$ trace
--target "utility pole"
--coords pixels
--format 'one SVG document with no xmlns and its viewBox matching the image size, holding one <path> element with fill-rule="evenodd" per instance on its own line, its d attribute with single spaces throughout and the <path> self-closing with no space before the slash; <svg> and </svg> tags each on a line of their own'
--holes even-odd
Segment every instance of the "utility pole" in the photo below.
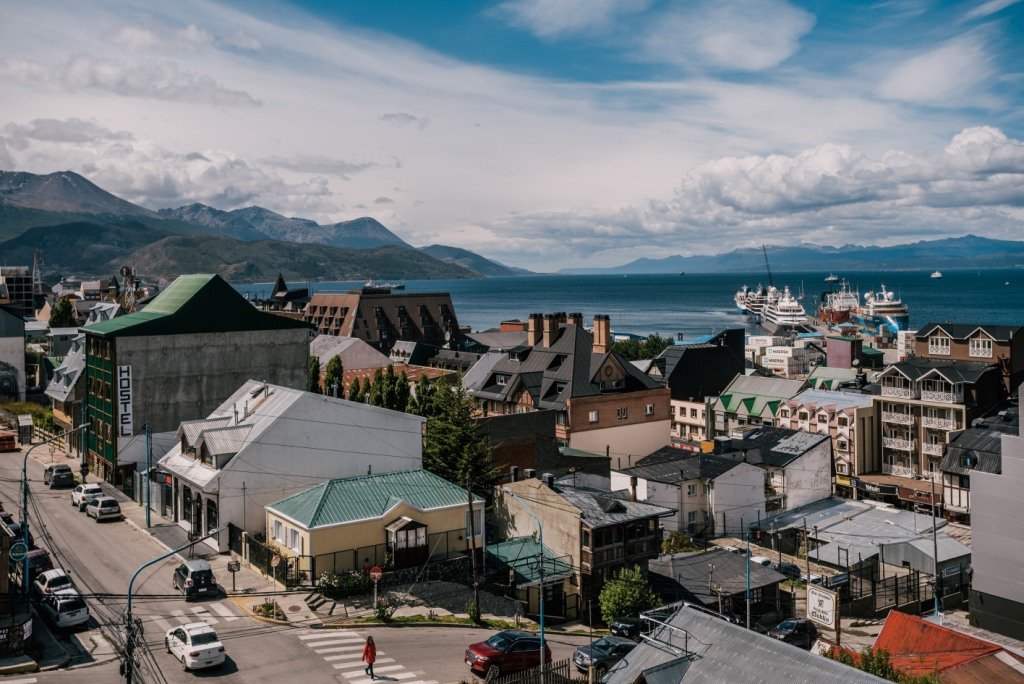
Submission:
<svg viewBox="0 0 1024 684">
<path fill-rule="evenodd" d="M 477 567 L 475 537 L 475 511 L 473 505 L 472 483 L 471 472 L 467 472 L 466 479 L 466 485 L 468 502 L 469 528 L 469 540 L 473 587 L 473 594 L 476 619 L 480 619 L 480 602 L 479 589 L 477 575 Z M 540 562 L 543 564 L 543 554 Z M 541 664 L 543 668 L 543 653 Z M 543 586 L 541 590 L 543 593 Z"/>
<path fill-rule="evenodd" d="M 152 447 L 150 423 L 147 421 L 144 425 L 146 441 L 147 468 L 145 485 L 146 527 L 151 528 L 151 492 L 152 476 L 151 472 L 152 464 Z"/>
<path fill-rule="evenodd" d="M 746 614 L 746 628 L 750 630 L 751 613 L 750 560 L 750 534 L 748 529 L 746 532 L 746 588 L 745 592 Z"/>
<path fill-rule="evenodd" d="M 809 558 L 810 546 L 808 532 L 805 518 L 803 527 L 805 550 L 806 579 L 806 583 L 810 584 L 810 569 Z"/>
<path fill-rule="evenodd" d="M 245 532 L 247 528 L 246 519 L 246 484 L 243 480 L 242 487 L 242 502 L 243 506 L 242 531 Z"/>
<path fill-rule="evenodd" d="M 505 488 L 503 492 L 513 497 L 534 520 L 538 526 L 539 546 L 539 610 L 540 664 L 542 673 L 546 663 L 545 654 L 545 630 L 544 611 L 545 605 L 544 592 L 544 557 L 543 526 L 541 520 L 527 504 L 512 490 Z"/>
<path fill-rule="evenodd" d="M 933 560 L 934 582 L 933 588 L 934 608 L 936 617 L 940 617 L 940 608 L 939 585 L 940 581 L 939 570 L 937 535 L 936 502 L 935 497 L 935 476 L 933 471 L 931 482 L 932 531 L 933 549 Z"/>
</svg>

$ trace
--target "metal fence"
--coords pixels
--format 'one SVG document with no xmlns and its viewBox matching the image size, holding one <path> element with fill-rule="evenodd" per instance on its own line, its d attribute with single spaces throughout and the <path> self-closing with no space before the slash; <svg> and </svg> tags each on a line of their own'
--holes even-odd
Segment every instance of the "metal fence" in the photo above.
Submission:
<svg viewBox="0 0 1024 684">
<path fill-rule="evenodd" d="M 578 674 L 570 658 L 550 663 L 543 667 L 536 667 L 520 672 L 494 677 L 488 676 L 485 681 L 494 684 L 581 684 L 588 681 L 587 676 Z"/>
</svg>

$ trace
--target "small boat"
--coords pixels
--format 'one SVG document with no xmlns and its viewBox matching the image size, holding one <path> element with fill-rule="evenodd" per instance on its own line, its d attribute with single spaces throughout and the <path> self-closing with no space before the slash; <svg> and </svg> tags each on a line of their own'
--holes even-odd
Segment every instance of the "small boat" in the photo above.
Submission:
<svg viewBox="0 0 1024 684">
<path fill-rule="evenodd" d="M 678 274 L 680 276 L 686 275 L 684 271 L 679 271 Z"/>
<path fill-rule="evenodd" d="M 834 273 L 830 273 L 826 278 L 825 276 L 824 282 L 828 283 L 832 283 L 839 282 L 840 278 L 836 275 Z"/>
<path fill-rule="evenodd" d="M 940 271 L 936 270 L 931 273 L 930 278 L 935 279 L 940 279 L 944 276 L 943 275 Z"/>
</svg>

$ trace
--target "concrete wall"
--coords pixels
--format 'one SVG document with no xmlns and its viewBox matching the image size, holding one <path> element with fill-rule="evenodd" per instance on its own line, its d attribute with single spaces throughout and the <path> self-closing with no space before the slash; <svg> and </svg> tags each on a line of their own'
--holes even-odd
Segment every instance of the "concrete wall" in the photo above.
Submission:
<svg viewBox="0 0 1024 684">
<path fill-rule="evenodd" d="M 750 523 L 765 517 L 764 470 L 747 463 L 741 463 L 718 477 L 712 482 L 709 497 L 709 504 L 715 520 L 715 534 L 741 534 Z"/>
<path fill-rule="evenodd" d="M 128 365 L 132 365 L 134 398 L 134 430 L 141 434 L 143 422 L 149 421 L 153 431 L 176 430 L 181 421 L 205 417 L 249 379 L 265 380 L 271 383 L 301 389 L 305 387 L 309 332 L 304 329 L 117 338 L 115 366 Z"/>
<path fill-rule="evenodd" d="M 826 439 L 803 455 L 786 466 L 785 475 L 786 509 L 790 510 L 829 497 L 832 493 L 832 466 L 831 440 Z"/>
<path fill-rule="evenodd" d="M 534 478 L 500 486 L 496 489 L 494 502 L 495 516 L 498 528 L 498 540 L 537 534 L 537 526 L 533 518 L 518 500 L 506 493 L 506 489 L 514 491 L 541 521 L 543 528 L 544 546 L 556 555 L 572 565 L 579 574 L 580 562 L 580 521 L 579 512 L 561 496 L 551 490 L 540 480 Z"/>
<path fill-rule="evenodd" d="M 22 335 L 15 337 L 0 337 L 0 361 L 11 365 L 14 367 L 17 380 L 18 392 L 18 400 L 25 400 L 26 384 L 25 353 L 25 339 Z"/>
<path fill-rule="evenodd" d="M 578 432 L 574 429 L 569 438 L 569 446 L 573 448 L 596 453 L 605 453 L 606 449 L 610 450 L 612 463 L 617 464 L 619 455 L 625 463 L 625 456 L 630 453 L 634 458 L 646 455 L 668 444 L 671 439 L 671 419 L 665 418 L 656 421 Z M 667 397 L 665 413 L 669 412 Z"/>
</svg>

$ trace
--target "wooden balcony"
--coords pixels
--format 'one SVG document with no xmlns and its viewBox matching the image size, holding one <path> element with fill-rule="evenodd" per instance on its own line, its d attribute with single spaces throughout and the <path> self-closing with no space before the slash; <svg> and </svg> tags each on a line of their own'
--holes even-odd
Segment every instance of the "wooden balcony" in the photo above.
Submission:
<svg viewBox="0 0 1024 684">
<path fill-rule="evenodd" d="M 905 399 L 914 399 L 918 398 L 918 394 L 915 388 L 909 387 L 887 386 L 883 385 L 881 389 L 881 395 L 884 397 L 889 397 Z"/>
<path fill-rule="evenodd" d="M 908 413 L 889 411 L 884 411 L 882 414 L 882 421 L 888 423 L 907 425 L 913 425 L 914 417 L 912 414 Z"/>
<path fill-rule="evenodd" d="M 890 449 L 905 451 L 914 451 L 915 447 L 915 441 L 911 439 L 900 438 L 896 437 L 883 437 L 882 440 L 883 446 Z"/>
</svg>

